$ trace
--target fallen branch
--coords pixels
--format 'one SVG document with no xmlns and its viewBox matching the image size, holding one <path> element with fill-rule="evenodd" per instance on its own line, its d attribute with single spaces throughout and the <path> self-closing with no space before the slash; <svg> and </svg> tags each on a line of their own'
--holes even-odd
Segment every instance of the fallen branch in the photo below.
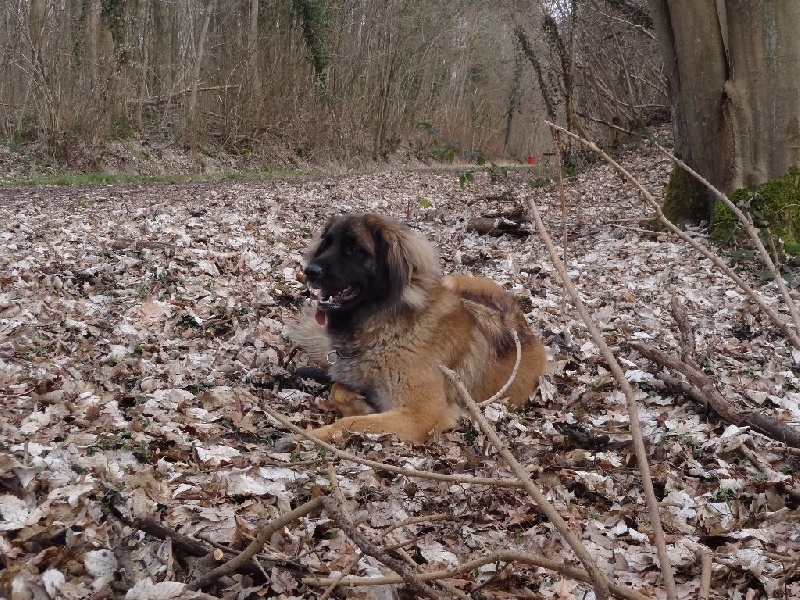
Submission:
<svg viewBox="0 0 800 600">
<path fill-rule="evenodd" d="M 467 230 L 474 232 L 480 235 L 489 235 L 495 237 L 499 237 L 505 234 L 513 235 L 517 237 L 528 237 L 531 233 L 529 230 L 522 228 L 522 223 L 510 220 L 502 217 L 496 218 L 479 217 L 471 220 L 467 226 Z"/>
<path fill-rule="evenodd" d="M 187 555 L 197 557 L 206 557 L 213 553 L 215 547 L 211 545 L 179 533 L 151 517 L 128 517 L 121 512 L 114 502 L 109 503 L 111 514 L 126 526 L 142 531 L 159 539 L 170 540 L 173 547 Z M 271 567 L 277 566 L 293 572 L 298 575 L 307 575 L 309 570 L 301 564 L 280 558 L 260 557 L 260 561 Z M 252 576 L 258 581 L 263 581 L 263 572 L 254 560 L 249 560 L 239 565 L 238 572 Z M 114 501 L 118 495 L 115 491 L 109 494 Z M 224 551 L 236 554 L 230 548 Z"/>
<path fill-rule="evenodd" d="M 484 565 L 500 562 L 517 563 L 545 569 L 572 579 L 591 584 L 591 578 L 585 570 L 567 565 L 563 562 L 528 553 L 507 551 L 491 554 L 460 565 L 452 569 L 415 574 L 420 581 L 427 582 L 453 578 L 465 573 L 473 571 Z M 339 580 L 335 578 L 303 578 L 300 582 L 306 585 L 320 586 L 326 586 L 336 582 L 341 586 L 367 586 L 390 585 L 404 583 L 401 577 L 356 577 L 350 576 Z M 628 587 L 609 583 L 609 590 L 614 596 L 626 600 L 652 600 L 652 596 L 647 596 Z"/>
<path fill-rule="evenodd" d="M 493 427 L 487 421 L 470 395 L 463 382 L 454 371 L 440 364 L 439 368 L 448 380 L 458 391 L 461 404 L 492 443 L 523 484 L 524 488 L 536 503 L 579 558 L 589 574 L 598 600 L 604 600 L 608 597 L 610 584 L 590 554 L 555 508 L 538 488 L 525 469 L 516 459 L 500 438 Z"/>
<path fill-rule="evenodd" d="M 535 202 L 531 200 L 531 206 L 539 235 L 547 248 L 554 266 L 577 311 L 586 325 L 596 346 L 607 363 L 618 384 L 625 395 L 632 439 L 642 483 L 645 498 L 660 566 L 668 599 L 674 600 L 678 597 L 660 518 L 659 507 L 652 481 L 638 413 L 638 407 L 633 390 L 616 358 L 606 343 L 599 329 L 583 303 L 562 262 L 544 225 Z"/>
<path fill-rule="evenodd" d="M 192 590 L 197 591 L 224 576 L 236 572 L 244 565 L 251 561 L 256 554 L 261 551 L 268 540 L 277 532 L 290 523 L 312 512 L 321 506 L 324 498 L 320 496 L 307 502 L 286 514 L 275 519 L 267 526 L 260 530 L 256 538 L 241 552 L 230 560 L 190 583 L 188 588 Z"/>
<path fill-rule="evenodd" d="M 659 203 L 649 191 L 625 169 L 593 143 L 563 128 L 548 121 L 548 125 L 579 141 L 596 154 L 601 157 L 639 190 L 647 202 L 654 210 L 659 221 L 671 232 L 683 240 L 714 264 L 719 270 L 736 283 L 745 295 L 757 305 L 782 332 L 793 346 L 800 351 L 800 337 L 778 313 L 771 307 L 731 268 L 716 254 L 675 225 L 663 213 Z"/>
<path fill-rule="evenodd" d="M 757 230 L 753 224 L 752 219 L 742 211 L 727 196 L 680 159 L 659 145 L 655 144 L 658 149 L 668 157 L 679 167 L 690 174 L 708 189 L 713 195 L 730 209 L 737 217 L 754 246 L 770 272 L 779 290 L 790 313 L 796 331 L 800 331 L 800 312 L 791 295 L 784 279 L 769 253 L 764 246 Z"/>
<path fill-rule="evenodd" d="M 716 411 L 725 421 L 737 425 L 746 425 L 771 438 L 793 447 L 800 447 L 800 432 L 793 428 L 762 413 L 741 411 L 725 400 L 699 366 L 695 357 L 694 335 L 685 308 L 676 296 L 671 299 L 671 311 L 681 334 L 681 344 L 682 350 L 680 360 L 643 344 L 630 344 L 646 357 L 664 367 L 683 374 L 689 382 L 662 373 L 658 375 L 661 380 L 699 403 Z"/>
<path fill-rule="evenodd" d="M 333 445 L 316 438 L 308 432 L 291 423 L 286 417 L 266 406 L 261 406 L 262 410 L 269 416 L 294 433 L 329 451 L 341 460 L 346 460 L 365 465 L 381 471 L 385 471 L 410 477 L 460 484 L 470 484 L 494 487 L 523 487 L 522 483 L 516 479 L 496 479 L 442 474 L 433 472 L 414 470 L 369 460 L 344 451 Z"/>
<path fill-rule="evenodd" d="M 792 447 L 800 448 L 800 431 L 759 412 L 745 412 L 738 409 L 725 399 L 710 380 L 699 368 L 658 349 L 640 343 L 630 342 L 630 347 L 640 352 L 643 356 L 667 369 L 683 374 L 689 383 L 669 378 L 661 378 L 667 383 L 673 385 L 690 397 L 713 409 L 724 421 L 739 426 L 746 425 L 768 437 Z"/>
</svg>

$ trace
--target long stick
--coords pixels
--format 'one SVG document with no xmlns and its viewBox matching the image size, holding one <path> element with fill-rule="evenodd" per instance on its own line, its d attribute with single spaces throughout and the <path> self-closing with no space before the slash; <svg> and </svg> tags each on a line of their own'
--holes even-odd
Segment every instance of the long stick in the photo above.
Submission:
<svg viewBox="0 0 800 600">
<path fill-rule="evenodd" d="M 665 538 L 660 519 L 658 499 L 655 494 L 638 414 L 638 409 L 633 390 L 617 360 L 605 342 L 601 333 L 582 301 L 576 288 L 570 279 L 562 262 L 544 225 L 535 202 L 532 199 L 530 203 L 537 226 L 537 231 L 545 244 L 562 282 L 578 312 L 589 330 L 594 341 L 610 368 L 625 396 L 629 416 L 631 433 L 640 473 L 660 566 L 668 599 L 676 600 L 677 593 L 673 574 L 667 551 Z"/>
<path fill-rule="evenodd" d="M 658 201 L 646 188 L 620 165 L 593 143 L 563 128 L 548 121 L 548 125 L 579 141 L 596 154 L 600 156 L 637 188 L 655 211 L 658 219 L 667 229 L 683 240 L 709 260 L 723 273 L 735 282 L 747 297 L 754 302 L 783 333 L 794 347 L 800 350 L 800 336 L 769 306 L 765 302 L 745 281 L 718 256 L 672 223 L 663 213 Z"/>
<path fill-rule="evenodd" d="M 542 511 L 553 524 L 581 561 L 589 574 L 598 600 L 604 600 L 608 598 L 610 584 L 590 554 L 555 508 L 538 488 L 526 470 L 516 459 L 483 415 L 462 381 L 455 372 L 440 364 L 439 368 L 450 382 L 458 391 L 462 404 L 492 443 L 520 480 L 526 490 Z"/>
<path fill-rule="evenodd" d="M 708 189 L 733 212 L 741 223 L 771 274 L 784 299 L 793 321 L 796 331 L 800 331 L 800 312 L 792 298 L 786 283 L 762 242 L 755 227 L 752 222 L 727 196 L 685 163 L 656 143 L 657 148 L 669 157 L 674 163 L 694 177 Z"/>
</svg>

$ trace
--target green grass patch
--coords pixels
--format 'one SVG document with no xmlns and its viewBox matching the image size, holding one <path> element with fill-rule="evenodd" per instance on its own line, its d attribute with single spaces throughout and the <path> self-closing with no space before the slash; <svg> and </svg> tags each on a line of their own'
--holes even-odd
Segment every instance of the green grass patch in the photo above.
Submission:
<svg viewBox="0 0 800 600">
<path fill-rule="evenodd" d="M 47 185 L 56 186 L 76 186 L 93 185 L 177 182 L 221 181 L 232 180 L 256 180 L 286 178 L 301 178 L 321 175 L 322 171 L 310 170 L 263 170 L 259 171 L 240 171 L 210 173 L 147 175 L 112 174 L 100 173 L 39 175 L 17 178 L 0 179 L 0 187 L 39 186 Z"/>
</svg>

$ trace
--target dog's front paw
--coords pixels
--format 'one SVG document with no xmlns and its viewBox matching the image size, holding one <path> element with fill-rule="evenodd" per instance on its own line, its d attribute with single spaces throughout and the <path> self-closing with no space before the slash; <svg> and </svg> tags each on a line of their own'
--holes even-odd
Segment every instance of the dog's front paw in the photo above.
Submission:
<svg viewBox="0 0 800 600">
<path fill-rule="evenodd" d="M 326 442 L 329 442 L 337 432 L 340 432 L 339 428 L 336 428 L 330 425 L 328 425 L 309 431 L 310 434 L 319 440 Z"/>
</svg>

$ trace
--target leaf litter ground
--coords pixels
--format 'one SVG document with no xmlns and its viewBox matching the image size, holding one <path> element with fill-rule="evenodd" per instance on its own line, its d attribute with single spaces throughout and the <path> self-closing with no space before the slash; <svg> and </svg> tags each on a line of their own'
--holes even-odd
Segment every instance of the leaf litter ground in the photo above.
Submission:
<svg viewBox="0 0 800 600">
<path fill-rule="evenodd" d="M 11 598 L 192 597 L 178 582 L 197 576 L 196 565 L 165 541 L 127 526 L 109 514 L 109 501 L 132 518 L 151 517 L 183 535 L 225 548 L 241 549 L 262 524 L 317 494 L 329 492 L 333 473 L 348 510 L 366 537 L 389 546 L 399 544 L 425 570 L 446 569 L 505 549 L 578 562 L 522 489 L 411 478 L 340 460 L 304 441 L 293 453 L 274 453 L 273 442 L 287 433 L 261 409 L 268 405 L 304 428 L 333 420 L 322 387 L 292 375 L 305 358 L 291 350 L 285 331 L 311 297 L 301 279 L 304 249 L 330 214 L 370 211 L 396 216 L 432 241 L 441 252 L 443 269 L 491 277 L 514 292 L 551 353 L 552 370 L 526 408 L 514 413 L 492 404 L 486 414 L 611 578 L 659 598 L 660 578 L 629 435 L 624 399 L 564 293 L 538 236 L 480 236 L 467 228 L 471 218 L 512 212 L 515 203 L 535 198 L 556 241 L 563 240 L 564 216 L 555 186 L 533 187 L 531 174 L 513 171 L 504 179 L 481 172 L 463 190 L 454 172 L 383 172 L 375 174 L 275 181 L 9 189 L 0 191 L 0 386 L 2 426 L 0 449 L 0 551 L 3 555 L 2 590 Z M 680 346 L 668 304 L 674 295 L 686 302 L 703 365 L 728 400 L 793 424 L 800 420 L 797 358 L 786 342 L 731 284 L 681 242 L 649 229 L 647 208 L 634 189 L 601 165 L 565 181 L 568 270 L 637 390 L 653 474 L 681 598 L 697 597 L 702 550 L 713 551 L 712 598 L 800 598 L 797 454 L 751 430 L 726 425 L 686 399 L 672 394 L 654 377 L 658 369 L 626 346 L 630 340 L 645 341 L 674 354 Z M 324 590 L 301 577 L 334 577 L 359 557 L 357 549 L 329 520 L 315 515 L 290 525 L 261 554 L 267 579 L 235 575 L 214 590 L 223 597 L 313 598 Z M 370 435 L 351 437 L 346 450 L 385 464 L 455 475 L 498 478 L 512 475 L 482 435 L 467 424 L 417 447 Z M 592 598 L 591 587 L 533 567 L 492 563 L 449 580 L 460 591 L 481 598 Z M 624 166 L 658 195 L 669 171 L 659 155 L 645 147 L 623 158 Z M 339 589 L 339 597 L 388 598 L 397 592 L 389 586 Z M 375 560 L 361 557 L 351 575 L 388 575 Z M 777 306 L 777 290 L 744 267 L 754 287 Z"/>
</svg>

